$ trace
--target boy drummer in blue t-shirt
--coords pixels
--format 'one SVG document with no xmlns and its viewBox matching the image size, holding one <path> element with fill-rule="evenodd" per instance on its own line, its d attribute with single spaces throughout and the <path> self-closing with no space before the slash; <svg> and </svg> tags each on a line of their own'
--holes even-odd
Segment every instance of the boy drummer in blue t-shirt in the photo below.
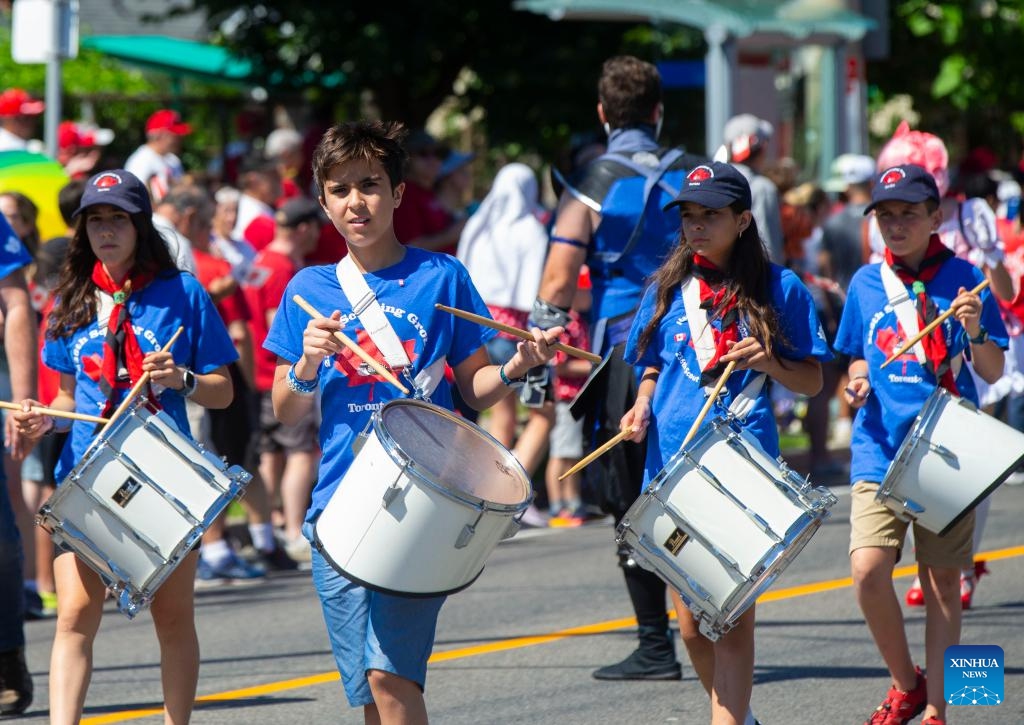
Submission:
<svg viewBox="0 0 1024 725">
<path fill-rule="evenodd" d="M 404 246 L 395 234 L 392 215 L 403 199 L 404 130 L 400 124 L 357 122 L 337 125 L 324 134 L 312 163 L 323 209 L 347 242 L 349 259 L 377 302 L 409 360 L 409 380 L 450 365 L 463 399 L 481 411 L 505 396 L 528 369 L 550 361 L 562 329 L 533 330 L 534 341 L 519 343 L 516 353 L 503 366 L 491 365 L 484 344 L 495 333 L 434 308 L 435 302 L 489 316 L 464 267 L 451 256 Z M 352 280 L 351 271 L 327 264 L 301 270 L 290 282 L 264 345 L 279 356 L 272 395 L 276 415 L 283 423 L 295 422 L 308 413 L 320 393 L 322 418 L 320 441 L 323 457 L 303 532 L 311 538 L 313 525 L 338 486 L 353 484 L 342 480 L 354 459 L 352 444 L 355 436 L 367 426 L 374 411 L 402 395 L 366 367 L 335 339 L 335 330 L 367 344 L 367 336 L 340 280 Z M 372 591 L 340 575 L 315 548 L 311 567 L 335 657 L 350 705 L 363 707 L 367 723 L 427 723 L 423 689 L 437 618 L 444 597 L 406 598 Z M 425 391 L 431 402 L 452 410 L 451 390 L 442 373 L 433 375 L 438 387 Z M 296 292 L 331 317 L 310 319 L 292 300 Z"/>
<path fill-rule="evenodd" d="M 991 384 L 1001 376 L 1007 336 L 992 295 L 970 293 L 984 277 L 973 265 L 955 258 L 935 234 L 942 218 L 939 193 L 933 177 L 920 166 L 910 164 L 889 168 L 878 176 L 866 213 L 874 212 L 887 248 L 885 262 L 863 267 L 852 279 L 834 347 L 852 357 L 846 399 L 857 410 L 852 437 L 851 570 L 860 607 L 893 681 L 886 698 L 868 719 L 868 724 L 905 724 L 924 711 L 923 725 L 944 725 L 943 658 L 946 647 L 959 643 L 961 619 L 959 572 L 972 561 L 973 512 L 966 516 L 943 537 L 915 525 L 916 556 L 926 604 L 926 677 L 912 659 L 892 578 L 909 525 L 874 498 L 881 482 L 921 409 L 937 385 L 977 404 L 977 395 L 971 375 L 962 363 L 965 357 L 979 377 Z M 947 308 L 954 314 L 919 343 L 921 350 L 910 349 L 884 370 L 880 367 L 910 336 L 899 323 L 899 315 L 915 315 L 920 330 Z M 902 285 L 914 305 L 901 308 Z"/>
</svg>

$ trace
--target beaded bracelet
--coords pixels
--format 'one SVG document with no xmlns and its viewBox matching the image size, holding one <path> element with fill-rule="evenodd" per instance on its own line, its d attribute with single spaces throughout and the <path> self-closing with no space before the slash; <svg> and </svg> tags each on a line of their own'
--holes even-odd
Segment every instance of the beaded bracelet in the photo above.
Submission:
<svg viewBox="0 0 1024 725">
<path fill-rule="evenodd" d="M 303 380 L 298 378 L 295 372 L 295 365 L 293 364 L 289 369 L 287 377 L 287 381 L 289 389 L 299 395 L 311 395 L 315 393 L 318 387 L 319 381 L 319 367 L 317 370 L 318 376 L 311 380 Z"/>
</svg>

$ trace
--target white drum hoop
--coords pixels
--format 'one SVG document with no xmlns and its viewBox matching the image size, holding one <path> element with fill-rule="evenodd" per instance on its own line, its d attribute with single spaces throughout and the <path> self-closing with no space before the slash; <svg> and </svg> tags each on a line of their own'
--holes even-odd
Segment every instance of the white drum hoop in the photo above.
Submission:
<svg viewBox="0 0 1024 725">
<path fill-rule="evenodd" d="M 205 532 L 231 501 L 240 496 L 252 476 L 236 464 L 230 467 L 196 442 L 191 441 L 210 465 L 204 466 L 175 447 L 157 427 L 143 419 L 139 411 L 145 408 L 150 413 L 157 413 L 144 395 L 94 439 L 83 457 L 67 475 L 55 492 L 36 514 L 35 523 L 50 533 L 59 549 L 73 554 L 97 573 L 114 595 L 119 611 L 131 619 L 148 606 L 157 590 L 197 544 Z M 144 487 L 154 490 L 188 525 L 188 533 L 166 554 L 160 553 L 161 547 L 143 532 L 131 529 L 100 495 L 89 486 L 80 483 L 93 465 L 98 465 L 109 450 L 114 452 L 114 460 L 128 471 L 129 477 L 124 485 L 115 492 L 115 502 L 123 508 Z M 164 447 L 219 492 L 213 505 L 205 511 L 193 512 L 170 491 L 143 470 L 146 464 L 115 448 L 113 443 L 127 426 L 137 426 L 159 440 Z M 111 553 L 95 542 L 86 529 L 60 513 L 61 500 L 75 490 L 81 492 L 91 501 L 98 515 L 113 517 L 141 548 L 164 560 L 164 565 L 156 568 L 145 581 L 133 581 L 131 574 L 111 558 Z M 217 469 L 225 480 L 218 482 L 211 469 Z"/>
<path fill-rule="evenodd" d="M 428 401 L 416 398 L 404 398 L 388 402 L 373 413 L 370 420 L 352 444 L 356 457 L 372 435 L 398 469 L 399 476 L 384 493 L 382 504 L 386 507 L 404 488 L 396 486 L 402 474 L 408 474 L 413 481 L 457 504 L 476 513 L 475 523 L 465 527 L 455 545 L 457 549 L 466 544 L 459 544 L 469 529 L 470 539 L 476 526 L 488 512 L 509 519 L 508 529 L 503 538 L 510 538 L 518 531 L 521 519 L 534 498 L 530 479 L 520 462 L 496 439 L 480 427 L 451 411 Z M 441 417 L 502 453 L 501 460 L 494 462 L 502 474 L 520 478 L 523 484 L 523 497 L 515 503 L 496 502 L 445 483 L 441 477 L 429 471 L 409 454 L 389 428 L 385 419 L 390 411 L 407 406 L 421 409 Z M 476 581 L 483 572 L 483 567 L 465 583 L 442 590 L 418 592 L 390 588 L 356 575 L 333 557 L 318 532 L 319 518 L 313 528 L 313 545 L 331 567 L 352 582 L 370 590 L 394 596 L 413 599 L 446 596 L 464 590 Z M 418 426 L 422 430 L 432 437 L 431 431 Z"/>
<path fill-rule="evenodd" d="M 739 618 L 775 581 L 782 572 L 803 549 L 830 514 L 838 499 L 826 489 L 815 486 L 795 472 L 779 457 L 777 470 L 769 470 L 751 455 L 732 417 L 717 419 L 687 447 L 675 454 L 631 507 L 617 527 L 617 542 L 631 548 L 640 560 L 670 586 L 674 587 L 698 621 L 700 630 L 708 639 L 715 641 L 732 629 Z M 749 576 L 742 571 L 739 564 L 707 538 L 693 521 L 658 495 L 682 465 L 688 465 L 735 506 L 759 529 L 775 542 L 754 565 Z M 727 444 L 803 513 L 781 536 L 773 532 L 765 520 L 728 490 L 717 476 L 696 458 L 693 452 L 700 451 L 708 440 L 718 436 L 724 437 Z M 632 520 L 640 518 L 646 508 L 654 506 L 662 510 L 687 540 L 693 540 L 718 560 L 730 574 L 737 586 L 719 608 L 710 603 L 714 595 L 663 551 L 665 547 L 646 532 L 636 530 Z"/>
<path fill-rule="evenodd" d="M 902 521 L 921 523 L 917 520 L 927 509 L 921 503 L 898 493 L 897 489 L 913 460 L 916 449 L 923 444 L 932 452 L 948 460 L 955 461 L 957 456 L 945 447 L 925 438 L 931 423 L 946 405 L 955 403 L 984 416 L 972 402 L 958 397 L 942 387 L 936 387 L 926 402 L 903 441 L 875 496 L 876 501 L 885 505 Z M 989 484 L 940 530 L 934 533 L 944 536 L 996 489 L 1024 462 L 1024 448 L 1020 454 L 1007 465 L 1006 469 Z"/>
</svg>

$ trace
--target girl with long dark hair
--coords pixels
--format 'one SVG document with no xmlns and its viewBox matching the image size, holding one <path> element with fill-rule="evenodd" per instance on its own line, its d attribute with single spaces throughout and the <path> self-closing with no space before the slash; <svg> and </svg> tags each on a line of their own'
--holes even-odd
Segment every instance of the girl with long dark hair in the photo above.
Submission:
<svg viewBox="0 0 1024 725">
<path fill-rule="evenodd" d="M 714 162 L 691 170 L 678 197 L 665 208 L 678 207 L 681 220 L 681 241 L 655 274 L 644 296 L 626 344 L 625 359 L 644 368 L 635 404 L 621 419 L 622 429 L 633 429 L 628 439 L 638 441 L 649 435 L 643 486 L 644 490 L 678 450 L 704 404 L 706 395 L 731 361 L 737 363 L 722 392 L 726 406 L 743 391 L 755 399 L 742 423 L 771 456 L 779 455 L 778 434 L 767 390 L 756 378 L 764 374 L 797 393 L 813 396 L 822 386 L 820 361 L 831 358 L 810 294 L 794 273 L 771 263 L 752 216 L 750 187 L 741 173 L 728 164 Z M 673 590 L 681 634 L 694 667 L 711 698 L 713 723 L 753 723 L 749 710 L 754 664 L 754 607 L 742 614 L 735 628 L 714 642 L 702 635 L 692 614 Z M 701 426 L 706 429 L 714 415 L 708 414 Z"/>
</svg>

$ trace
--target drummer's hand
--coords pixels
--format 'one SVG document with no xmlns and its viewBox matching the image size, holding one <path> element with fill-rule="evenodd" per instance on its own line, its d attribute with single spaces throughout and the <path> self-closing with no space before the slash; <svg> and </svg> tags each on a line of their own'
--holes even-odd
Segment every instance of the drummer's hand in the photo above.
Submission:
<svg viewBox="0 0 1024 725">
<path fill-rule="evenodd" d="M 622 416 L 620 423 L 620 431 L 631 430 L 630 434 L 623 439 L 640 443 L 645 437 L 650 421 L 651 410 L 650 405 L 651 399 L 646 396 L 639 396 L 632 407 Z"/>
<path fill-rule="evenodd" d="M 329 318 L 319 317 L 310 319 L 303 333 L 303 357 L 296 365 L 296 375 L 302 379 L 313 379 L 324 359 L 336 355 L 343 346 L 334 333 L 340 331 L 342 327 L 340 320 L 341 312 L 336 309 Z"/>
<path fill-rule="evenodd" d="M 866 403 L 871 391 L 871 385 L 869 380 L 865 377 L 858 376 L 851 379 L 844 390 L 844 398 L 851 408 L 856 409 L 863 407 Z"/>
<path fill-rule="evenodd" d="M 12 432 L 15 436 L 31 442 L 39 439 L 54 427 L 54 421 L 51 416 L 31 409 L 35 407 L 42 407 L 42 403 L 33 399 L 26 399 L 21 402 L 22 410 L 14 411 L 8 415 L 7 428 L 7 435 L 9 439 Z M 11 441 L 7 439 L 7 444 L 11 446 Z"/>
<path fill-rule="evenodd" d="M 972 293 L 964 287 L 960 287 L 956 298 L 952 301 L 951 308 L 955 317 L 967 332 L 970 337 L 977 337 L 981 332 L 980 320 L 982 308 L 980 296 Z"/>
<path fill-rule="evenodd" d="M 556 351 L 552 346 L 558 342 L 564 331 L 564 327 L 557 326 L 544 330 L 533 326 L 530 331 L 533 336 L 533 341 L 522 341 L 517 344 L 517 351 L 506 365 L 506 372 L 511 377 L 519 377 L 525 374 L 531 368 L 546 364 L 553 358 Z"/>
<path fill-rule="evenodd" d="M 149 373 L 151 382 L 173 390 L 181 390 L 184 386 L 184 380 L 185 368 L 178 367 L 175 363 L 173 356 L 168 349 L 149 353 L 143 357 L 142 370 Z"/>
<path fill-rule="evenodd" d="M 761 372 L 769 372 L 768 367 L 772 360 L 766 353 L 761 343 L 755 337 L 747 337 L 739 341 L 728 343 L 729 351 L 721 357 L 721 361 L 728 363 L 736 360 L 736 370 L 742 370 L 752 369 Z"/>
</svg>

